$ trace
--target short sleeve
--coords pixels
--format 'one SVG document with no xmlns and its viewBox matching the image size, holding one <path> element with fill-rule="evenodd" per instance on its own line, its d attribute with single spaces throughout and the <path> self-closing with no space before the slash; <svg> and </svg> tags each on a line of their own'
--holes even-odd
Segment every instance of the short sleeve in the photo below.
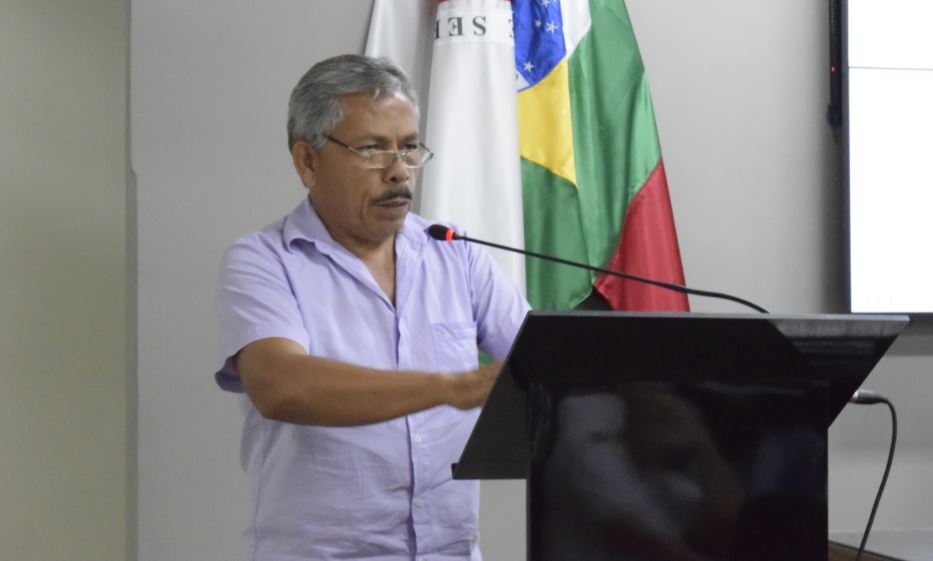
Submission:
<svg viewBox="0 0 933 561">
<path fill-rule="evenodd" d="M 306 349 L 310 346 L 308 336 L 289 278 L 282 256 L 261 233 L 243 238 L 226 251 L 222 259 L 218 279 L 217 302 L 222 367 L 215 374 L 216 381 L 222 389 L 235 392 L 244 391 L 234 360 L 237 353 L 251 342 L 266 338 L 275 337 L 291 339 Z"/>
<path fill-rule="evenodd" d="M 496 359 L 505 359 L 530 307 L 522 294 L 485 251 L 471 244 L 467 244 L 470 267 L 470 280 L 473 299 L 474 316 L 477 323 L 477 338 L 480 349 Z"/>
</svg>

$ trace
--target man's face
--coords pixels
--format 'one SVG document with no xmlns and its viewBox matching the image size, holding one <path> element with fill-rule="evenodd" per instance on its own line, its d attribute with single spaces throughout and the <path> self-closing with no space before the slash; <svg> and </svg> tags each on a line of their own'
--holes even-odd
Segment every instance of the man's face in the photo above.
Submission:
<svg viewBox="0 0 933 561">
<path fill-rule="evenodd" d="M 333 238 L 346 246 L 377 246 L 391 238 L 400 229 L 411 206 L 416 172 L 407 168 L 397 159 L 386 170 L 368 169 L 360 156 L 334 142 L 329 141 L 319 150 L 314 150 L 305 143 L 298 143 L 293 150 L 296 168 L 304 183 L 309 189 L 312 203 Z M 360 151 L 375 150 L 403 150 L 416 148 L 419 141 L 416 113 L 411 103 L 402 96 L 387 96 L 373 99 L 371 94 L 354 94 L 341 98 L 346 113 L 330 136 Z"/>
</svg>

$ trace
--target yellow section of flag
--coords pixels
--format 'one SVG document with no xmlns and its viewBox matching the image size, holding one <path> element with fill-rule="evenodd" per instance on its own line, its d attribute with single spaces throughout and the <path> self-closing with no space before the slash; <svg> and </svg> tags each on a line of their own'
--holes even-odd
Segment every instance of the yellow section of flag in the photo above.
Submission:
<svg viewBox="0 0 933 561">
<path fill-rule="evenodd" d="M 519 126 L 520 152 L 522 157 L 547 169 L 577 186 L 574 156 L 572 122 L 570 103 L 568 63 L 566 57 L 544 78 L 532 87 L 518 93 L 517 103 Z"/>
</svg>

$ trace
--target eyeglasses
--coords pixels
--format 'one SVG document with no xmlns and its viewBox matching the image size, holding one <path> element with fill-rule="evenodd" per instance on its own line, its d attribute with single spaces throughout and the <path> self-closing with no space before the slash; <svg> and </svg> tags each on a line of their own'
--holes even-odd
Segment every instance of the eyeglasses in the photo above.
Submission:
<svg viewBox="0 0 933 561">
<path fill-rule="evenodd" d="M 384 170 L 390 167 L 397 159 L 401 160 L 402 164 L 409 169 L 418 169 L 425 165 L 435 155 L 424 144 L 419 143 L 417 147 L 403 150 L 358 150 L 328 135 L 324 135 L 326 139 L 351 151 L 362 158 L 364 167 L 376 170 Z"/>
</svg>

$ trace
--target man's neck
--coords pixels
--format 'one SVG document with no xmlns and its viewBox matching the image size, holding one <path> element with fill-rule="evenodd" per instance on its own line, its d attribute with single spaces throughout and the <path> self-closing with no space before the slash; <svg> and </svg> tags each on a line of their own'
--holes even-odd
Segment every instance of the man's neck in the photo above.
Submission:
<svg viewBox="0 0 933 561">
<path fill-rule="evenodd" d="M 394 262 L 395 243 L 396 233 L 383 240 L 374 242 L 375 241 L 360 239 L 352 236 L 338 235 L 331 233 L 331 237 L 348 251 L 365 263 L 373 261 L 379 262 L 391 258 Z"/>
<path fill-rule="evenodd" d="M 370 272 L 377 284 L 383 291 L 391 302 L 395 303 L 396 255 L 395 250 L 395 239 L 398 233 L 379 243 L 369 243 L 351 238 L 345 239 L 334 237 L 335 241 L 361 260 Z"/>
</svg>

